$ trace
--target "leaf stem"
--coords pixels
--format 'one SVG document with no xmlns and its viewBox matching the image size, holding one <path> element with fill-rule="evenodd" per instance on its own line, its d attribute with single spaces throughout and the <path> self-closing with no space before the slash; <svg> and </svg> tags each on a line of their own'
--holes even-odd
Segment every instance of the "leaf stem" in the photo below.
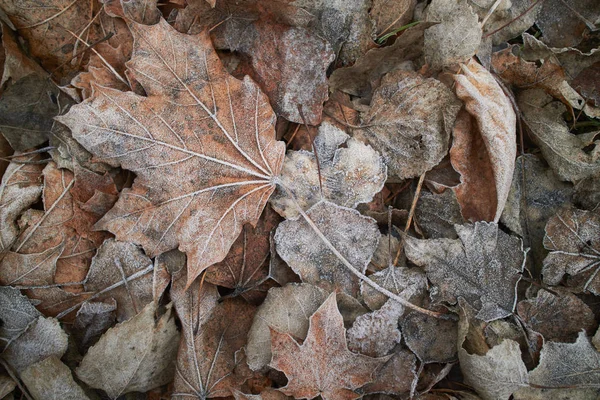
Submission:
<svg viewBox="0 0 600 400">
<path fill-rule="evenodd" d="M 329 249 L 343 264 L 349 271 L 377 291 L 408 308 L 435 318 L 447 319 L 451 319 L 455 316 L 449 314 L 445 314 L 426 309 L 418 306 L 382 287 L 358 270 L 342 255 L 322 232 L 314 222 L 304 211 L 298 202 L 295 196 L 291 190 L 282 184 L 280 180 L 276 178 L 275 183 L 281 187 L 289 196 L 298 210 L 300 214 L 318 236 Z"/>
</svg>

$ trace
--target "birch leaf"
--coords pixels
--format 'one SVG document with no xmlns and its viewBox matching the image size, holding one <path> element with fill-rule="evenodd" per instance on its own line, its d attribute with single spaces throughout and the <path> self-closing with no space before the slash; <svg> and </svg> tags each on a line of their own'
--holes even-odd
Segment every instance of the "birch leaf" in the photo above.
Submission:
<svg viewBox="0 0 600 400">
<path fill-rule="evenodd" d="M 75 138 L 102 161 L 134 171 L 137 175 L 132 188 L 124 191 L 114 208 L 98 223 L 98 227 L 113 232 L 117 238 L 140 244 L 151 257 L 177 247 L 188 255 L 188 285 L 209 266 L 223 259 L 245 223 L 256 223 L 269 196 L 274 189 L 274 178 L 280 172 L 284 151 L 283 143 L 276 142 L 273 128 L 275 117 L 266 97 L 249 77 L 240 82 L 228 74 L 221 64 L 206 32 L 196 35 L 185 35 L 177 32 L 162 18 L 158 24 L 151 26 L 130 24 L 135 46 L 132 58 L 127 65 L 129 72 L 143 87 L 148 96 L 96 87 L 96 95 L 71 109 L 60 121 L 69 126 Z"/>
<path fill-rule="evenodd" d="M 70 370 L 57 356 L 51 356 L 28 367 L 21 375 L 23 382 L 35 400 L 88 400 L 88 397 L 80 386 L 74 380 Z"/>
</svg>

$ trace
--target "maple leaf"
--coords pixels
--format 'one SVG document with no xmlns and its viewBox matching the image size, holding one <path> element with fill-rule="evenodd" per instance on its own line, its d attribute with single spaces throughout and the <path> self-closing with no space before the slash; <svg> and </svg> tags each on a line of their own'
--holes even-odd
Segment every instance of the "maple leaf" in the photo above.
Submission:
<svg viewBox="0 0 600 400">
<path fill-rule="evenodd" d="M 147 97 L 96 86 L 94 96 L 83 103 L 75 106 L 59 120 L 71 128 L 74 137 L 104 162 L 136 172 L 137 176 L 131 189 L 124 190 L 117 204 L 96 226 L 114 233 L 118 239 L 140 244 L 151 258 L 176 247 L 188 254 L 188 285 L 207 267 L 223 259 L 245 223 L 256 223 L 268 198 L 274 189 L 274 178 L 280 171 L 284 154 L 284 143 L 276 142 L 274 128 L 275 116 L 266 97 L 254 82 L 246 77 L 242 82 L 230 76 L 221 64 L 206 32 L 194 36 L 178 33 L 162 18 L 158 24 L 151 26 L 130 24 L 135 46 L 132 58 L 127 64 L 128 72 L 144 87 Z"/>
<path fill-rule="evenodd" d="M 337 308 L 335 293 L 332 293 L 316 312 L 310 317 L 310 325 L 306 339 L 301 346 L 288 334 L 283 334 L 271 329 L 271 346 L 273 357 L 270 366 L 284 372 L 289 381 L 287 385 L 279 390 L 286 394 L 298 398 L 312 399 L 320 394 L 324 400 L 353 399 L 361 397 L 352 391 L 371 381 L 373 372 L 384 364 L 388 358 L 374 358 L 353 353 L 348 350 L 342 316 Z"/>
</svg>

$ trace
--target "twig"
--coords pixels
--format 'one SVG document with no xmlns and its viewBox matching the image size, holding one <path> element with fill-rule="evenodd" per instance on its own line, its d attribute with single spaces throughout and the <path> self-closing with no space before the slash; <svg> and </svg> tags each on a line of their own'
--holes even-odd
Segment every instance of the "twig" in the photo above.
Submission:
<svg viewBox="0 0 600 400">
<path fill-rule="evenodd" d="M 423 173 L 420 177 L 417 186 L 413 199 L 404 231 L 406 233 L 410 228 L 416 207 L 420 194 L 422 186 L 426 173 Z M 404 236 L 402 236 L 399 242 L 399 246 L 393 265 L 397 267 L 403 248 Z"/>
<path fill-rule="evenodd" d="M 484 39 L 488 37 L 493 35 L 511 24 L 522 17 L 530 11 L 539 3 L 545 1 L 543 0 L 537 0 L 529 7 L 522 13 L 513 19 L 503 25 L 495 30 L 483 36 Z"/>
</svg>

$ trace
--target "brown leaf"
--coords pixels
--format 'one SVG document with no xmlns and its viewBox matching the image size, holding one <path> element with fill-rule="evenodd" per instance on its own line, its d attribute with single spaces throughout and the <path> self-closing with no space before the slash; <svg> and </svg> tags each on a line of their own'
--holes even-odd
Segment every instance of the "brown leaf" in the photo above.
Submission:
<svg viewBox="0 0 600 400">
<path fill-rule="evenodd" d="M 136 391 L 144 392 L 169 382 L 173 379 L 175 353 L 179 335 L 172 313 L 171 305 L 167 306 L 167 310 L 159 319 L 155 321 L 156 306 L 151 302 L 135 317 L 118 325 L 106 332 L 94 346 L 90 348 L 76 370 L 77 377 L 90 386 L 104 390 L 110 397 L 114 399 L 127 392 Z"/>
<path fill-rule="evenodd" d="M 445 320 L 436 318 L 417 312 L 412 312 L 400 320 L 404 340 L 408 348 L 424 363 L 447 363 L 456 359 L 456 344 L 448 338 L 457 338 L 457 322 L 450 320 Z"/>
<path fill-rule="evenodd" d="M 207 32 L 194 36 L 177 33 L 163 20 L 154 26 L 130 25 L 136 45 L 128 71 L 144 88 L 148 97 L 98 87 L 96 97 L 74 107 L 60 120 L 72 129 L 74 137 L 94 154 L 110 164 L 135 171 L 137 176 L 132 188 L 124 191 L 116 205 L 96 226 L 114 232 L 118 239 L 128 240 L 143 246 L 150 257 L 177 247 L 188 255 L 188 285 L 207 267 L 223 259 L 245 223 L 255 223 L 274 187 L 273 177 L 280 171 L 285 145 L 274 140 L 274 116 L 265 97 L 251 80 L 237 81 L 225 71 L 212 47 Z M 167 39 L 173 43 L 172 47 L 156 46 Z M 175 61 L 183 57 L 188 63 Z"/>
<path fill-rule="evenodd" d="M 0 289 L 0 339 L 3 344 L 0 349 L 9 344 L 13 339 L 17 337 L 27 329 L 29 325 L 41 315 L 30 302 L 28 298 L 22 295 L 20 291 L 11 287 L 2 286 Z"/>
<path fill-rule="evenodd" d="M 43 400 L 51 398 L 59 398 L 65 400 L 88 400 L 89 398 L 78 384 L 74 380 L 70 370 L 57 356 L 53 355 L 30 366 L 22 372 L 21 377 L 31 396 L 36 400 Z"/>
<path fill-rule="evenodd" d="M 417 361 L 414 355 L 409 350 L 399 350 L 393 354 L 385 364 L 378 370 L 374 377 L 374 381 L 365 385 L 360 391 L 367 394 L 374 393 L 383 393 L 391 395 L 407 395 L 413 388 L 414 379 L 416 379 Z"/>
<path fill-rule="evenodd" d="M 113 299 L 107 299 L 106 302 L 90 302 L 84 303 L 78 311 L 73 326 L 73 336 L 77 342 L 80 350 L 82 354 L 86 353 L 88 348 L 95 344 L 98 340 L 116 321 L 117 302 Z"/>
<path fill-rule="evenodd" d="M 17 225 L 17 220 L 22 213 L 38 200 L 42 192 L 42 174 L 43 165 L 37 164 L 17 163 L 20 161 L 37 161 L 40 159 L 39 155 L 18 156 L 11 162 L 2 178 L 2 182 L 0 186 L 0 224 L 2 228 L 0 231 L 0 251 L 5 251 L 11 248 L 19 233 L 19 228 Z"/>
<path fill-rule="evenodd" d="M 142 24 L 149 25 L 157 24 L 162 15 L 160 11 L 157 7 L 157 0 L 131 0 L 127 1 L 117 0 L 99 0 L 103 3 L 105 12 L 112 17 L 119 17 Z"/>
<path fill-rule="evenodd" d="M 600 280 L 597 276 L 597 272 L 600 267 L 600 217 L 598 213 L 571 208 L 561 211 L 547 221 L 546 234 L 544 238 L 544 245 L 551 253 L 544 259 L 543 278 L 545 283 L 551 285 L 558 285 L 566 274 L 572 277 L 579 276 L 581 291 L 589 291 L 600 296 Z"/>
<path fill-rule="evenodd" d="M 248 377 L 243 374 L 237 374 L 233 371 L 245 362 L 241 357 L 240 349 L 246 344 L 246 334 L 250 328 L 255 312 L 255 307 L 238 298 L 228 299 L 219 302 L 219 297 L 215 286 L 196 280 L 189 289 L 185 292 L 185 274 L 174 281 L 173 295 L 177 312 L 182 324 L 182 335 L 177 356 L 177 363 L 173 398 L 180 399 L 196 396 L 200 398 L 225 397 L 232 395 L 232 390 L 238 390 Z"/>
<path fill-rule="evenodd" d="M 427 291 L 427 279 L 424 273 L 420 269 L 416 268 L 411 269 L 404 267 L 396 267 L 390 264 L 390 266 L 369 276 L 370 279 L 382 287 L 414 304 L 418 305 L 422 304 Z M 361 293 L 365 303 L 371 310 L 376 310 L 382 307 L 388 301 L 388 297 L 361 281 Z M 396 256 L 395 252 L 392 257 Z"/>
<path fill-rule="evenodd" d="M 536 24 L 542 32 L 544 42 L 553 47 L 575 47 L 582 41 L 585 34 L 589 32 L 589 23 L 593 26 L 593 22 L 587 21 L 596 21 L 600 16 L 600 6 L 595 0 L 570 0 L 566 2 L 559 0 L 545 0 L 543 4 L 536 20 Z M 568 26 L 568 30 L 563 28 Z"/>
<path fill-rule="evenodd" d="M 524 264 L 525 256 L 520 239 L 510 236 L 499 229 L 498 225 L 492 223 L 478 222 L 473 225 L 455 225 L 459 240 L 439 239 L 419 240 L 409 236 L 405 236 L 405 251 L 408 259 L 416 264 L 425 268 L 428 277 L 437 288 L 432 294 L 434 300 L 455 303 L 459 297 L 463 297 L 479 311 L 477 317 L 486 321 L 503 318 L 511 314 L 516 304 L 516 285 L 520 279 Z"/>
<path fill-rule="evenodd" d="M 251 328 L 248 333 L 248 343 L 246 349 L 248 357 L 248 364 L 252 370 L 260 370 L 268 364 L 272 357 L 270 346 L 271 338 L 270 329 L 274 329 L 281 333 L 287 334 L 300 340 L 305 340 L 309 327 L 309 317 L 316 311 L 326 298 L 326 293 L 318 287 L 307 284 L 296 284 L 292 283 L 280 288 L 272 288 L 263 303 L 258 309 Z"/>
<path fill-rule="evenodd" d="M 473 220 L 484 220 L 498 222 L 504 208 L 511 186 L 516 154 L 516 117 L 511 103 L 491 74 L 479 64 L 471 60 L 468 64 L 461 66 L 463 74 L 455 76 L 457 96 L 464 101 L 466 109 L 473 117 L 477 124 L 477 132 L 471 131 L 471 137 L 461 144 L 465 147 L 471 148 L 461 157 L 454 158 L 452 163 L 455 169 L 461 173 L 461 184 L 457 189 L 457 195 L 464 217 Z M 477 207 L 471 212 L 467 212 L 464 199 L 481 197 L 478 189 L 482 189 L 484 182 L 478 178 L 488 179 L 490 168 L 494 179 L 496 200 L 495 207 Z M 481 140 L 487 151 L 485 161 L 479 161 L 484 157 L 482 153 L 482 146 L 477 135 L 481 135 Z M 468 129 L 466 125 L 460 132 L 465 134 Z M 467 143 L 472 143 L 469 147 Z"/>
<path fill-rule="evenodd" d="M 487 18 L 483 28 L 483 36 L 491 35 L 493 45 L 498 45 L 518 36 L 530 28 L 534 23 L 541 7 L 544 2 L 534 3 L 528 0 L 513 0 L 508 3 L 500 2 L 490 16 L 490 11 L 495 4 L 495 0 L 489 0 L 479 1 L 469 0 L 469 3 L 473 9 L 479 15 L 480 21 Z"/>
<path fill-rule="evenodd" d="M 412 21 L 413 17 L 413 12 L 417 2 L 416 0 L 402 0 L 398 1 L 380 0 L 374 0 L 372 7 L 369 12 L 371 19 L 374 20 L 376 28 L 377 36 L 382 36 L 387 33 L 391 32 L 403 26 Z"/>
<path fill-rule="evenodd" d="M 304 219 L 300 219 L 296 221 L 288 220 L 281 223 L 277 229 L 275 236 L 278 254 L 299 275 L 303 282 L 317 285 L 328 291 L 339 289 L 355 297 L 359 292 L 359 281 L 329 248 Z M 310 208 L 305 214 L 310 218 L 329 241 L 355 268 L 363 274 L 377 246 L 380 234 L 376 223 L 373 219 L 361 215 L 355 210 L 339 206 L 323 200 Z"/>
<path fill-rule="evenodd" d="M 337 308 L 335 294 L 331 294 L 323 304 L 310 318 L 310 327 L 305 341 L 300 345 L 288 334 L 283 334 L 271 329 L 271 345 L 273 356 L 270 366 L 284 372 L 288 380 L 288 384 L 280 389 L 283 393 L 299 398 L 312 399 L 320 394 L 324 400 L 353 399 L 360 397 L 353 390 L 371 381 L 374 370 L 383 364 L 388 358 L 372 358 L 350 352 L 347 347 L 342 317 Z"/>
<path fill-rule="evenodd" d="M 448 151 L 450 133 L 461 104 L 451 91 L 440 82 L 434 79 L 424 79 L 418 73 L 398 70 L 387 74 L 382 80 L 381 86 L 375 91 L 369 111 L 362 114 L 363 126 L 369 126 L 355 133 L 354 137 L 368 143 L 382 155 L 388 167 L 389 176 L 401 179 L 419 176 L 439 163 Z"/>
<path fill-rule="evenodd" d="M 445 67 L 449 67 L 466 61 L 474 55 L 480 45 L 482 32 L 477 16 L 466 0 L 448 2 L 444 0 L 434 0 L 426 10 L 426 22 L 440 22 L 440 24 L 429 28 L 425 33 L 424 43 L 425 47 L 425 60 L 435 70 L 439 70 Z"/>
<path fill-rule="evenodd" d="M 391 351 L 401 339 L 401 333 L 398 327 L 398 320 L 406 310 L 403 306 L 393 300 L 388 300 L 382 307 L 377 310 L 359 316 L 354 322 L 352 326 L 347 332 L 348 347 L 351 351 L 373 357 L 382 357 L 388 355 Z"/>
<path fill-rule="evenodd" d="M 287 219 L 295 219 L 299 218 L 298 203 L 304 210 L 309 208 L 321 200 L 325 199 L 343 207 L 354 208 L 361 203 L 366 203 L 372 200 L 376 193 L 381 190 L 387 177 L 385 164 L 381 156 L 369 146 L 348 136 L 345 132 L 325 120 L 318 129 L 319 134 L 314 141 L 316 154 L 302 150 L 298 151 L 289 151 L 286 156 L 280 178 L 284 187 L 293 192 L 295 199 L 282 190 L 276 191 L 270 201 L 274 209 Z"/>
<path fill-rule="evenodd" d="M 456 232 L 453 225 L 462 224 L 466 222 L 462 216 L 459 203 L 453 190 L 445 190 L 441 193 L 437 194 L 427 191 L 422 191 L 417 202 L 417 207 L 415 211 L 415 222 L 424 234 L 426 238 L 446 238 L 453 239 L 457 238 Z"/>
<path fill-rule="evenodd" d="M 563 342 L 573 342 L 577 337 L 579 332 L 584 329 L 590 334 L 595 326 L 594 314 L 591 309 L 581 300 L 571 293 L 565 292 L 557 292 L 557 295 L 553 294 L 546 290 L 540 290 L 534 299 L 520 301 L 517 306 L 517 312 L 525 324 L 531 329 L 541 334 L 546 341 Z"/>
<path fill-rule="evenodd" d="M 593 102 L 595 106 L 600 106 L 600 62 L 597 62 L 582 70 L 572 81 L 572 86 L 586 99 Z"/>
</svg>

